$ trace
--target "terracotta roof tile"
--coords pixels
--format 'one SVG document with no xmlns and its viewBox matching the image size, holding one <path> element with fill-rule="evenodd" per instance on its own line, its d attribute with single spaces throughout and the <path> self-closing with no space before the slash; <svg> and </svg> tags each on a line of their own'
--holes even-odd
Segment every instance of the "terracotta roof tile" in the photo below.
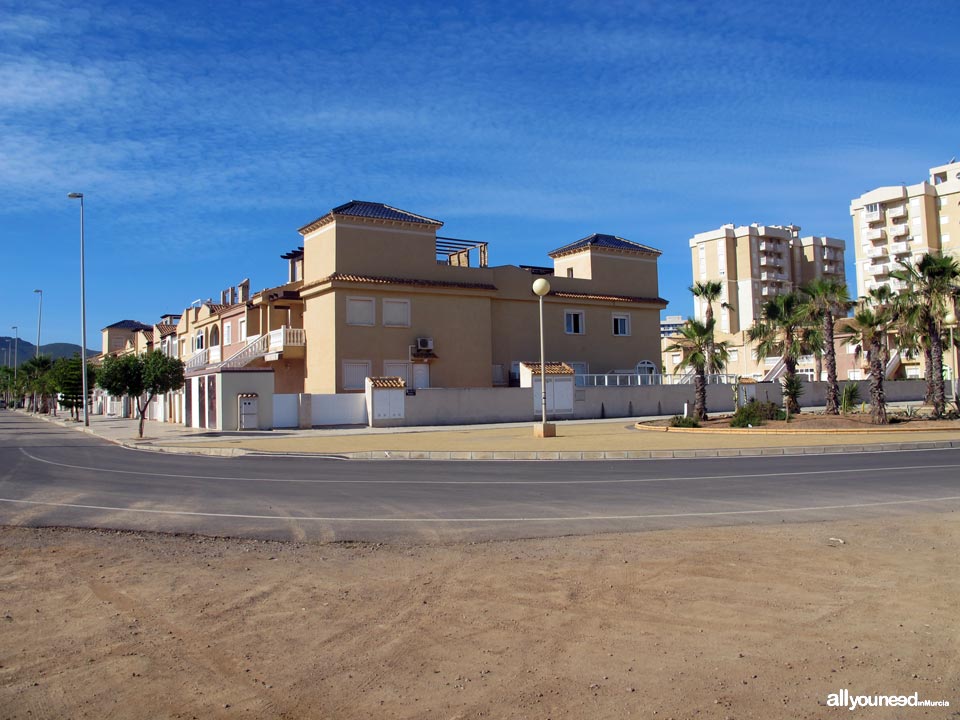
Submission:
<svg viewBox="0 0 960 720">
<path fill-rule="evenodd" d="M 549 361 L 544 363 L 544 374 L 549 375 L 574 375 L 575 371 L 571 366 L 563 362 L 557 362 Z M 521 365 L 527 368 L 535 375 L 541 375 L 540 362 L 522 362 Z"/>
<path fill-rule="evenodd" d="M 165 337 L 172 334 L 176 333 L 176 325 L 169 324 L 165 323 L 157 323 L 156 328 L 159 332 L 161 337 Z"/>
<path fill-rule="evenodd" d="M 377 389 L 402 389 L 406 387 L 404 379 L 399 377 L 373 377 L 369 378 L 371 383 L 371 387 Z"/>
<path fill-rule="evenodd" d="M 304 288 L 331 282 L 364 283 L 368 284 L 401 285 L 420 287 L 476 289 L 483 290 L 497 290 L 495 285 L 484 283 L 466 283 L 421 279 L 380 276 L 364 275 L 338 272 L 311 283 Z"/>
<path fill-rule="evenodd" d="M 583 293 L 564 291 L 552 291 L 550 295 L 563 298 L 593 300 L 612 302 L 628 302 L 633 303 L 656 304 L 666 306 L 668 301 L 659 297 L 647 297 L 603 294 Z"/>
</svg>

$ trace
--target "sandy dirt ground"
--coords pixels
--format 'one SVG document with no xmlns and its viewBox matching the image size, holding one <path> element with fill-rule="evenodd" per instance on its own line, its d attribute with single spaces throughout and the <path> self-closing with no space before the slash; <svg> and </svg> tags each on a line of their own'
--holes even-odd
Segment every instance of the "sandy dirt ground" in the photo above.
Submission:
<svg viewBox="0 0 960 720">
<path fill-rule="evenodd" d="M 835 523 L 700 529 L 478 544 L 424 546 L 314 545 L 55 529 L 0 528 L 0 718 L 600 718 L 960 718 L 960 514 L 946 513 Z M 827 695 L 844 687 L 857 694 L 918 694 L 923 699 L 951 701 L 952 708 L 842 710 L 826 707 Z"/>
</svg>

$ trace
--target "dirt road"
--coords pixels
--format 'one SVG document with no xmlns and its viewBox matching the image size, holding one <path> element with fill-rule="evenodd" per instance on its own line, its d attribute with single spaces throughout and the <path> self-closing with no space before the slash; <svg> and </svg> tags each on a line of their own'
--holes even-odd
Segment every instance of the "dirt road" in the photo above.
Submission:
<svg viewBox="0 0 960 720">
<path fill-rule="evenodd" d="M 953 717 L 960 708 L 960 572 L 960 513 L 857 522 L 705 529 L 478 544 L 429 546 L 308 545 L 67 530 L 0 528 L 0 718 L 624 718 L 822 718 L 851 716 L 849 711 L 825 707 L 828 694 L 846 688 L 855 694 L 912 694 L 951 702 L 952 707 L 859 710 L 871 718 Z"/>
</svg>

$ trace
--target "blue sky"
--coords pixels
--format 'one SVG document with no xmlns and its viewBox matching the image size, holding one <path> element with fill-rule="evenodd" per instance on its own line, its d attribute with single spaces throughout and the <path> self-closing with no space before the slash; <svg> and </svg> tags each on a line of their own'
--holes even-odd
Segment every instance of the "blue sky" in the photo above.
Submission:
<svg viewBox="0 0 960 720">
<path fill-rule="evenodd" d="M 88 346 L 99 347 L 99 328 L 124 317 L 151 323 L 248 276 L 256 290 L 285 281 L 282 253 L 300 244 L 296 228 L 350 198 L 380 201 L 445 221 L 444 234 L 490 242 L 491 264 L 548 264 L 547 251 L 596 231 L 615 234 L 662 249 L 659 286 L 672 314 L 691 313 L 688 237 L 728 222 L 797 223 L 805 233 L 850 238 L 849 200 L 878 185 L 920 182 L 930 168 L 959 154 L 960 4 L 947 2 L 720 3 L 674 2 L 465 3 L 311 2 L 62 2 L 0 0 L 0 226 L 5 270 L 0 288 L 0 336 L 19 324 L 22 337 L 36 338 L 36 287 L 44 288 L 43 342 L 77 341 L 79 335 L 78 206 L 65 193 L 80 190 L 86 194 Z"/>
</svg>

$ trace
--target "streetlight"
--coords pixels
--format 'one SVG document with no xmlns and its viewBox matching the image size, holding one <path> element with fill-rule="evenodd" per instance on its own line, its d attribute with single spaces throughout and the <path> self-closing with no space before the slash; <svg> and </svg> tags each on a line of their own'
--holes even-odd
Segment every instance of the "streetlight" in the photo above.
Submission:
<svg viewBox="0 0 960 720">
<path fill-rule="evenodd" d="M 18 330 L 18 326 L 11 326 L 15 331 L 16 338 L 15 336 L 14 363 L 14 377 L 15 383 L 17 378 L 18 356 L 18 341 L 19 337 Z"/>
<path fill-rule="evenodd" d="M 38 317 L 37 334 L 37 342 L 36 346 L 35 357 L 39 358 L 40 351 L 41 333 L 42 309 L 43 289 L 36 289 L 33 291 L 39 295 Z"/>
<path fill-rule="evenodd" d="M 554 424 L 547 424 L 546 417 L 545 356 L 544 341 L 543 297 L 550 292 L 550 283 L 544 278 L 539 278 L 533 282 L 532 290 L 539 298 L 540 362 L 541 386 L 541 423 L 534 426 L 534 436 L 539 437 L 554 437 L 556 433 Z"/>
<path fill-rule="evenodd" d="M 953 312 L 949 312 L 944 319 L 944 324 L 949 328 L 950 334 L 950 357 L 952 365 L 952 373 L 954 401 L 960 409 L 960 393 L 958 393 L 958 369 L 957 350 L 954 341 L 954 330 L 957 326 L 958 322 L 957 315 Z"/>
<path fill-rule="evenodd" d="M 84 425 L 89 427 L 87 373 L 86 362 L 86 324 L 85 301 L 85 275 L 84 252 L 84 193 L 73 192 L 66 195 L 70 199 L 80 199 L 80 277 L 81 299 L 81 365 Z"/>
</svg>

